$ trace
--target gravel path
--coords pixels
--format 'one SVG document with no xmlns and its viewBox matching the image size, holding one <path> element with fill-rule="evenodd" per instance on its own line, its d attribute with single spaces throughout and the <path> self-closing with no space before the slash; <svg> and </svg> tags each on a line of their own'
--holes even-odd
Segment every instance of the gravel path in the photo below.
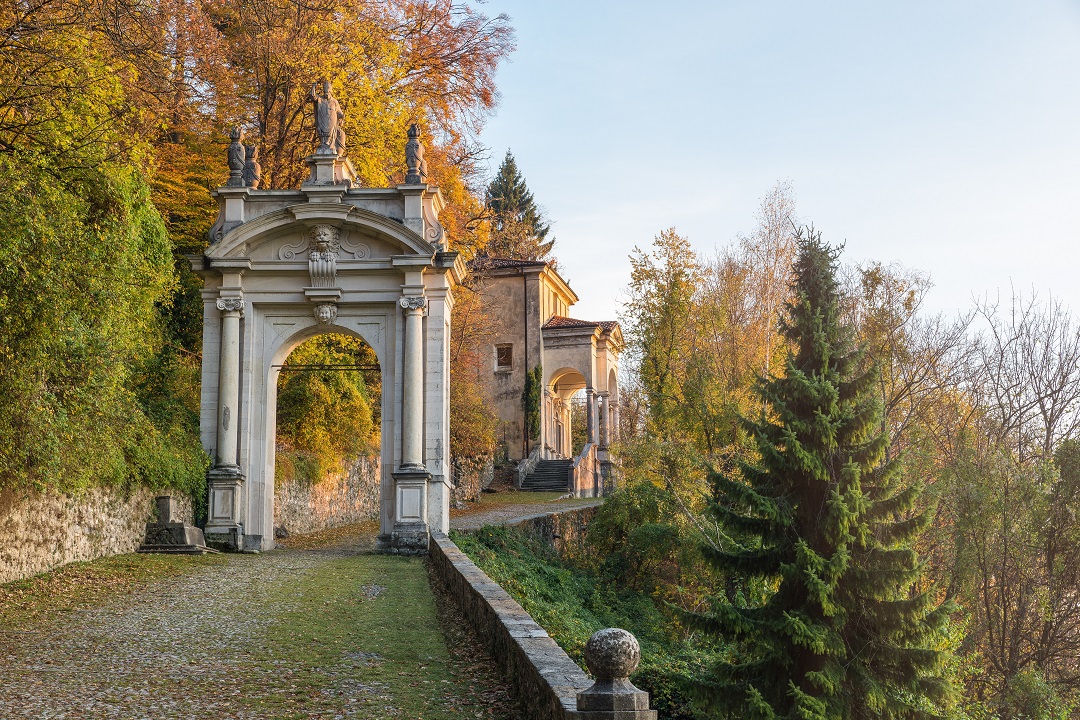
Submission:
<svg viewBox="0 0 1080 720">
<path fill-rule="evenodd" d="M 385 685 L 364 683 L 364 665 L 380 655 L 359 651 L 345 654 L 327 667 L 307 668 L 299 658 L 275 656 L 273 643 L 266 639 L 268 627 L 284 613 L 299 610 L 304 583 L 341 558 L 370 551 L 370 537 L 357 544 L 314 550 L 290 549 L 257 555 L 231 555 L 224 564 L 202 568 L 188 575 L 153 584 L 136 595 L 114 596 L 99 605 L 12 630 L 0 629 L 0 718 L 72 718 L 262 720 L 272 717 L 319 718 L 373 717 L 372 707 L 386 705 Z M 295 700 L 295 711 L 276 713 L 252 709 L 252 698 L 288 695 L 322 695 Z M 315 691 L 303 679 L 317 673 L 331 684 Z M 374 584 L 361 590 L 374 603 L 384 587 Z M 414 685 L 426 682 L 421 663 Z"/>
<path fill-rule="evenodd" d="M 534 517 L 570 509 L 597 506 L 603 503 L 604 498 L 586 498 L 530 503 L 512 503 L 488 506 L 478 510 L 471 510 L 460 513 L 452 513 L 450 524 L 451 529 L 464 530 L 474 530 L 487 525 L 507 525 Z"/>
<path fill-rule="evenodd" d="M 0 631 L 0 654 L 5 670 L 0 691 L 0 716 L 10 718 L 213 718 L 254 719 L 258 716 L 234 708 L 239 679 L 255 669 L 247 639 L 258 636 L 274 615 L 287 608 L 293 598 L 277 591 L 287 577 L 309 571 L 319 563 L 321 554 L 274 553 L 265 555 L 237 555 L 226 565 L 207 568 L 193 575 L 153 585 L 138 596 L 117 597 L 102 606 L 75 613 L 20 631 Z"/>
</svg>

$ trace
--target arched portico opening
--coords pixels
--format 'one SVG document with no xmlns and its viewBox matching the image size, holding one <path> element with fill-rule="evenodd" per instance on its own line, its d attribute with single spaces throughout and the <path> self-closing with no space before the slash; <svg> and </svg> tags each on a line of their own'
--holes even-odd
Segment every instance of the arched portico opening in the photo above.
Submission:
<svg viewBox="0 0 1080 720">
<path fill-rule="evenodd" d="M 274 481 L 274 528 L 276 538 L 281 533 L 309 532 L 326 527 L 378 517 L 380 505 L 381 471 L 381 439 L 387 435 L 381 428 L 383 398 L 380 365 L 373 349 L 359 336 L 334 332 L 328 325 L 327 331 L 296 344 L 280 364 L 274 363 L 267 387 L 271 394 L 266 405 L 273 441 L 268 449 L 268 474 Z"/>
<path fill-rule="evenodd" d="M 564 459 L 573 457 L 574 453 L 574 399 L 576 394 L 580 395 L 588 385 L 583 373 L 575 368 L 563 367 L 550 373 L 545 395 L 545 412 L 547 427 L 546 459 Z"/>
</svg>

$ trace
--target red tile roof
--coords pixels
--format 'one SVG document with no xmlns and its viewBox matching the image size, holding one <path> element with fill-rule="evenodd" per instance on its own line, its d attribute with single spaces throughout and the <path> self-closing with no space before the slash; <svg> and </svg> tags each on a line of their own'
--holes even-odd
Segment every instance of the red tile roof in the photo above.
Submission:
<svg viewBox="0 0 1080 720">
<path fill-rule="evenodd" d="M 543 328 L 574 328 L 599 327 L 606 332 L 609 332 L 619 325 L 616 321 L 607 321 L 595 322 L 555 315 L 550 318 L 543 326 Z"/>
<path fill-rule="evenodd" d="M 469 263 L 471 269 L 478 271 L 511 268 L 534 267 L 547 265 L 546 261 L 533 261 L 504 258 L 479 256 Z"/>
</svg>

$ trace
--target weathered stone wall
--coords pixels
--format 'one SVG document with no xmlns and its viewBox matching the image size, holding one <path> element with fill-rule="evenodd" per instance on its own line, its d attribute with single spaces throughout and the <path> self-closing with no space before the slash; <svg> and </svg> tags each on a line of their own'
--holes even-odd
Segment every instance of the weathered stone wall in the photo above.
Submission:
<svg viewBox="0 0 1080 720">
<path fill-rule="evenodd" d="M 588 526 L 597 513 L 598 506 L 587 507 L 543 514 L 526 518 L 510 524 L 535 536 L 556 549 L 558 553 L 564 557 L 580 556 L 588 551 L 586 540 Z"/>
<path fill-rule="evenodd" d="M 511 683 L 527 720 L 566 720 L 576 707 L 576 695 L 592 684 L 587 676 L 513 598 L 483 572 L 446 536 L 440 533 L 432 533 L 429 551 L 434 570 L 458 600 L 464 612 Z"/>
<path fill-rule="evenodd" d="M 289 534 L 306 533 L 379 517 L 379 487 L 381 468 L 379 455 L 362 457 L 347 464 L 347 472 L 333 474 L 318 483 L 313 483 L 286 478 L 275 485 L 274 512 L 275 535 L 281 536 L 284 531 Z"/>
<path fill-rule="evenodd" d="M 453 476 L 453 487 L 451 497 L 452 507 L 459 509 L 466 507 L 466 503 L 478 501 L 481 491 L 490 485 L 494 477 L 494 466 L 493 457 L 485 458 L 452 458 L 451 465 Z"/>
<path fill-rule="evenodd" d="M 127 493 L 111 488 L 94 488 L 78 495 L 8 490 L 0 491 L 0 583 L 20 579 L 75 561 L 85 561 L 105 556 L 135 551 L 144 539 L 146 523 L 156 519 L 154 498 L 162 492 L 145 489 Z M 191 499 L 177 496 L 180 519 L 192 523 Z"/>
</svg>

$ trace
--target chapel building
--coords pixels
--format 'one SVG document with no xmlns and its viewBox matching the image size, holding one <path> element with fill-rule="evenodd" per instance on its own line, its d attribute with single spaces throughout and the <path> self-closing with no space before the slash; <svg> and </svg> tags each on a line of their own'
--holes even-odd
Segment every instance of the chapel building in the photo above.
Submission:
<svg viewBox="0 0 1080 720">
<path fill-rule="evenodd" d="M 612 487 L 610 445 L 615 441 L 619 420 L 618 358 L 622 345 L 622 334 L 617 321 L 589 321 L 570 318 L 570 309 L 579 298 L 550 262 L 481 257 L 471 267 L 494 318 L 493 337 L 480 370 L 495 405 L 499 421 L 498 437 L 507 460 L 519 461 L 518 485 L 524 489 L 566 489 L 580 496 L 599 495 Z M 529 372 L 540 367 L 542 383 L 538 437 L 528 437 L 523 397 Z M 582 448 L 573 447 L 572 397 L 584 390 L 585 442 Z"/>
</svg>

